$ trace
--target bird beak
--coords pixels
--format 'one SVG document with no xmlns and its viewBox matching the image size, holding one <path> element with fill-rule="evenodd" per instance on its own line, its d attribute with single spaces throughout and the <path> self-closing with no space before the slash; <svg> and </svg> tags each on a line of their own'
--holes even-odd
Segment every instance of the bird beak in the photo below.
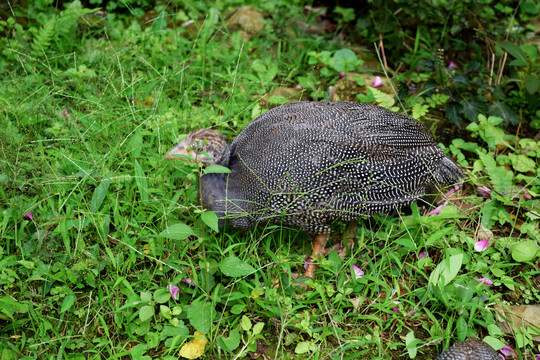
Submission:
<svg viewBox="0 0 540 360">
<path fill-rule="evenodd" d="M 177 160 L 175 159 L 192 161 L 192 159 L 191 154 L 187 152 L 187 144 L 188 138 L 186 138 L 179 143 L 173 148 L 165 155 L 165 159 L 170 160 Z"/>
</svg>

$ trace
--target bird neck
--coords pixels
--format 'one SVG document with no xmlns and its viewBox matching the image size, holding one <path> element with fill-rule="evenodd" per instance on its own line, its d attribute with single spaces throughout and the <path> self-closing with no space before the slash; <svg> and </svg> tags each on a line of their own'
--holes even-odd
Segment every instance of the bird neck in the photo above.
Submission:
<svg viewBox="0 0 540 360">
<path fill-rule="evenodd" d="M 210 173 L 201 176 L 199 187 L 199 198 L 202 204 L 203 208 L 215 212 L 219 219 L 225 216 L 225 201 L 227 197 L 227 182 L 228 174 L 224 173 Z"/>
</svg>

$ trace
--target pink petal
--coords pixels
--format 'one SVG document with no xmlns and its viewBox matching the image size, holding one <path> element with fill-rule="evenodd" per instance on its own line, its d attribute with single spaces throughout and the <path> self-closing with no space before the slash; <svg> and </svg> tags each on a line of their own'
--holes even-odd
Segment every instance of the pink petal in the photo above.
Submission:
<svg viewBox="0 0 540 360">
<path fill-rule="evenodd" d="M 178 286 L 174 285 L 171 284 L 173 283 L 169 283 L 169 286 L 168 284 L 167 288 L 169 291 L 174 300 L 177 300 L 177 295 L 179 291 L 179 290 Z"/>
<path fill-rule="evenodd" d="M 186 279 L 181 280 L 181 282 L 185 283 L 191 286 L 195 286 L 195 282 L 190 278 L 186 278 Z"/>
<path fill-rule="evenodd" d="M 35 218 L 33 213 L 31 212 L 29 212 L 25 214 L 24 217 L 25 218 L 30 220 L 34 220 Z"/>
<path fill-rule="evenodd" d="M 430 212 L 429 211 L 428 216 L 432 215 L 436 215 L 440 214 L 441 210 L 446 206 L 447 206 L 448 202 L 446 202 L 436 208 Z"/>
<path fill-rule="evenodd" d="M 365 273 L 358 267 L 354 265 L 352 265 L 353 270 L 355 275 L 355 278 L 358 279 L 362 277 Z"/>
<path fill-rule="evenodd" d="M 379 87 L 383 85 L 383 82 L 381 78 L 382 77 L 376 76 L 374 79 L 372 87 Z"/>
<path fill-rule="evenodd" d="M 392 307 L 391 310 L 397 313 L 399 313 L 400 312 L 398 308 L 396 307 Z M 394 301 L 392 302 L 397 305 L 401 302 L 398 301 Z"/>
<path fill-rule="evenodd" d="M 62 115 L 65 116 L 68 114 L 68 110 L 67 109 L 63 109 L 65 110 L 62 110 Z"/>
<path fill-rule="evenodd" d="M 477 241 L 474 245 L 474 249 L 479 252 L 483 252 L 493 244 L 493 242 L 489 242 L 489 239 L 484 239 Z"/>
<path fill-rule="evenodd" d="M 477 191 L 479 195 L 485 198 L 491 198 L 491 189 L 485 186 L 482 186 L 477 188 Z"/>
<path fill-rule="evenodd" d="M 329 86 L 328 91 L 328 99 L 331 100 L 333 98 L 334 88 L 333 86 Z"/>
<path fill-rule="evenodd" d="M 415 314 L 417 311 L 417 309 L 415 309 L 411 310 L 411 311 L 407 313 L 407 316 L 411 316 Z"/>
<path fill-rule="evenodd" d="M 340 78 L 343 78 L 345 76 L 345 72 L 341 72 L 339 75 Z"/>
<path fill-rule="evenodd" d="M 488 287 L 494 283 L 490 280 L 490 279 L 486 277 L 483 277 L 475 280 L 478 281 L 483 285 L 486 285 Z"/>
<path fill-rule="evenodd" d="M 311 261 L 311 257 L 309 255 L 306 259 L 306 260 L 304 264 L 304 269 L 307 270 L 308 266 L 309 265 Z"/>
<path fill-rule="evenodd" d="M 518 356 L 517 355 L 516 353 L 510 346 L 506 345 L 504 347 L 500 349 L 500 353 L 506 357 L 510 357 L 514 358 Z"/>
<path fill-rule="evenodd" d="M 456 62 L 450 61 L 448 65 L 448 68 L 453 68 L 457 67 L 457 64 L 455 63 Z"/>
<path fill-rule="evenodd" d="M 302 89 L 302 86 L 299 84 L 298 84 L 294 87 L 297 89 Z"/>
<path fill-rule="evenodd" d="M 420 252 L 417 256 L 418 259 L 420 259 L 429 257 L 429 255 L 427 251 L 422 251 L 424 252 Z"/>
<path fill-rule="evenodd" d="M 449 190 L 446 194 L 446 196 L 448 196 L 452 194 L 460 189 L 460 186 L 459 185 L 455 185 L 454 187 Z"/>
</svg>

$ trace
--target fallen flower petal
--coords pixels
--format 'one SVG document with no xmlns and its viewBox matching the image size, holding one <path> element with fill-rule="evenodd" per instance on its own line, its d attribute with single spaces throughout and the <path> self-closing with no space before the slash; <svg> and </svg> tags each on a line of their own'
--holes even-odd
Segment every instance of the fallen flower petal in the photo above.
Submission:
<svg viewBox="0 0 540 360">
<path fill-rule="evenodd" d="M 329 86 L 328 91 L 328 98 L 330 101 L 333 97 L 334 92 L 334 88 L 333 86 Z"/>
<path fill-rule="evenodd" d="M 179 291 L 179 290 L 178 286 L 174 285 L 171 284 L 173 283 L 169 283 L 169 286 L 168 284 L 167 288 L 169 291 L 174 300 L 177 300 L 177 295 Z"/>
<path fill-rule="evenodd" d="M 190 278 L 185 278 L 187 279 L 182 279 L 181 282 L 185 283 L 192 286 L 195 286 L 195 282 Z"/>
<path fill-rule="evenodd" d="M 63 109 L 65 110 L 62 110 L 62 115 L 65 116 L 68 114 L 68 110 L 67 109 Z"/>
<path fill-rule="evenodd" d="M 493 242 L 489 242 L 489 240 L 488 238 L 477 241 L 474 245 L 474 249 L 479 252 L 483 252 L 493 244 Z"/>
<path fill-rule="evenodd" d="M 30 220 L 34 220 L 35 218 L 34 219 L 34 214 L 31 212 L 29 212 L 25 214 L 24 217 L 25 218 Z"/>
<path fill-rule="evenodd" d="M 450 61 L 448 65 L 448 68 L 453 68 L 457 67 L 457 64 L 455 63 L 456 62 Z"/>
<path fill-rule="evenodd" d="M 490 279 L 486 277 L 483 277 L 475 280 L 478 281 L 483 285 L 485 285 L 489 287 L 489 286 L 493 284 L 493 283 Z"/>
<path fill-rule="evenodd" d="M 306 259 L 306 260 L 304 264 L 304 269 L 307 270 L 308 266 L 309 265 L 311 261 L 311 257 L 309 255 Z"/>
<path fill-rule="evenodd" d="M 446 206 L 447 206 L 448 202 L 446 202 L 436 208 L 430 212 L 429 211 L 428 216 L 435 215 L 436 215 L 440 214 L 441 210 Z"/>
<path fill-rule="evenodd" d="M 345 72 L 341 72 L 339 75 L 340 78 L 343 78 L 345 76 Z"/>
<path fill-rule="evenodd" d="M 457 192 L 460 188 L 460 186 L 459 185 L 455 185 L 454 187 L 449 190 L 446 194 L 446 196 L 448 196 L 454 193 L 455 192 Z"/>
<path fill-rule="evenodd" d="M 420 252 L 417 256 L 418 259 L 420 259 L 429 257 L 429 255 L 427 251 L 422 251 L 424 252 Z"/>
<path fill-rule="evenodd" d="M 354 265 L 352 265 L 353 270 L 355 275 L 355 278 L 358 279 L 362 277 L 365 273 L 358 267 Z"/>
<path fill-rule="evenodd" d="M 517 355 L 516 353 L 510 346 L 506 345 L 504 347 L 500 349 L 500 353 L 506 357 L 510 357 L 514 358 L 518 356 Z"/>
<path fill-rule="evenodd" d="M 374 79 L 372 87 L 379 87 L 383 85 L 384 84 L 381 78 L 382 77 L 376 76 Z"/>
<path fill-rule="evenodd" d="M 485 198 L 491 198 L 491 189 L 485 186 L 482 186 L 477 188 L 477 191 L 479 195 Z"/>
<path fill-rule="evenodd" d="M 407 313 L 407 316 L 411 316 L 415 314 L 417 311 L 417 309 L 414 309 L 410 311 Z"/>
<path fill-rule="evenodd" d="M 302 89 L 302 86 L 299 84 L 298 84 L 294 87 L 297 89 Z"/>
</svg>

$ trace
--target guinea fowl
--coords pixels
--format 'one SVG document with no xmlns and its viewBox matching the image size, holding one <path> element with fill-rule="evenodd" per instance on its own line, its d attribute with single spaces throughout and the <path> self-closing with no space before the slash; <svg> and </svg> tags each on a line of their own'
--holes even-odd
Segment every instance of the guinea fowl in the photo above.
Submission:
<svg viewBox="0 0 540 360">
<path fill-rule="evenodd" d="M 313 278 L 315 269 L 314 260 L 323 252 L 331 230 L 331 224 L 336 221 L 351 221 L 377 213 L 387 213 L 407 205 L 436 188 L 456 184 L 464 175 L 456 164 L 446 156 L 423 125 L 418 121 L 378 106 L 345 102 L 298 102 L 271 109 L 254 120 L 241 131 L 229 147 L 223 137 L 213 130 L 203 129 L 190 134 L 166 155 L 166 159 L 174 159 L 178 155 L 188 155 L 203 165 L 217 164 L 229 168 L 231 173 L 207 173 L 200 178 L 199 194 L 203 207 L 216 213 L 222 226 L 225 220 L 233 227 L 246 228 L 268 222 L 290 226 L 315 235 L 312 259 L 304 275 Z"/>
<path fill-rule="evenodd" d="M 477 339 L 471 339 L 471 340 L 460 342 L 455 344 L 438 356 L 435 360 L 501 360 L 499 353 L 486 343 Z"/>
</svg>

